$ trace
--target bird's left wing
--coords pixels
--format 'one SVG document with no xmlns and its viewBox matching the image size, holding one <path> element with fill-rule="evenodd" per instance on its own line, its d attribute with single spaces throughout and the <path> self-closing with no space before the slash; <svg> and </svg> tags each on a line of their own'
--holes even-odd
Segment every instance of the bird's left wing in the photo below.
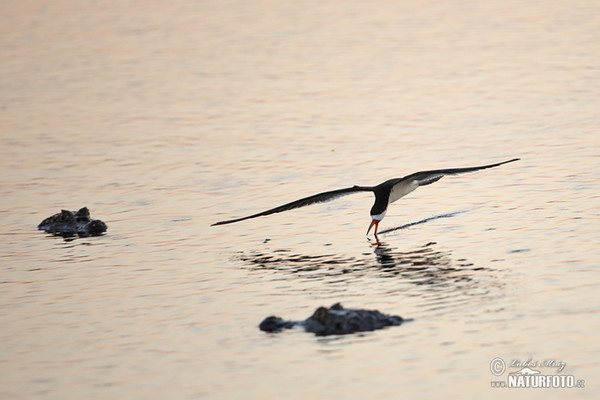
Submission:
<svg viewBox="0 0 600 400">
<path fill-rule="evenodd" d="M 297 200 L 259 213 L 244 217 L 235 219 L 216 222 L 210 226 L 227 224 L 237 222 L 248 219 L 272 214 L 306 206 L 317 203 L 321 203 L 333 200 L 340 197 L 350 194 L 363 191 L 373 191 L 372 187 L 354 186 L 352 187 L 325 192 L 324 192 Z"/>
<path fill-rule="evenodd" d="M 401 179 L 403 181 L 416 181 L 419 186 L 427 185 L 435 182 L 440 179 L 444 176 L 449 175 L 456 175 L 475 171 L 494 167 L 519 160 L 519 158 L 515 158 L 510 160 L 498 163 L 481 166 L 461 168 L 435 170 L 418 172 L 407 176 Z"/>
</svg>

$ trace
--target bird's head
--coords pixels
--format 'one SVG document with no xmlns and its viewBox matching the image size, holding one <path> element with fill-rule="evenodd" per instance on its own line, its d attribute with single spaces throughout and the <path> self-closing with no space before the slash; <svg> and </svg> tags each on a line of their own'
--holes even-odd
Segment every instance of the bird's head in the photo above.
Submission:
<svg viewBox="0 0 600 400">
<path fill-rule="evenodd" d="M 386 213 L 386 210 L 385 210 L 378 212 L 376 212 L 380 210 L 375 210 L 374 211 L 375 205 L 371 211 L 371 216 L 372 220 L 370 225 L 367 231 L 366 235 L 368 235 L 372 227 L 375 227 L 374 234 L 375 232 L 375 236 L 377 236 L 377 231 L 379 222 L 383 219 Z"/>
<path fill-rule="evenodd" d="M 377 233 L 378 223 L 379 225 L 380 219 L 373 218 L 366 233 L 366 235 L 368 235 L 372 227 L 375 226 L 375 234 Z"/>
</svg>

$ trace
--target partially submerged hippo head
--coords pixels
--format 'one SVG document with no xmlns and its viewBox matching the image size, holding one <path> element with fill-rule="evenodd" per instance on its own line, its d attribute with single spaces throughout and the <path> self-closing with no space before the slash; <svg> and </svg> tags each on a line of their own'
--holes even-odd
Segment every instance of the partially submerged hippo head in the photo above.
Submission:
<svg viewBox="0 0 600 400">
<path fill-rule="evenodd" d="M 279 332 L 285 329 L 289 329 L 296 326 L 304 328 L 305 331 L 314 333 L 320 336 L 335 334 L 347 334 L 358 332 L 370 331 L 384 328 L 388 326 L 393 326 L 402 324 L 405 320 L 399 316 L 385 314 L 376 310 L 356 309 L 346 309 L 339 302 L 329 308 L 323 307 L 317 308 L 313 315 L 305 320 L 299 321 L 290 321 L 274 316 L 270 316 L 263 320 L 259 326 L 260 329 L 267 332 Z"/>
<path fill-rule="evenodd" d="M 62 211 L 45 219 L 38 225 L 38 229 L 57 235 L 68 236 L 78 235 L 81 236 L 96 236 L 100 235 L 107 230 L 107 225 L 100 220 L 91 220 L 89 211 L 87 207 L 83 207 L 77 211 L 60 210 Z"/>
</svg>

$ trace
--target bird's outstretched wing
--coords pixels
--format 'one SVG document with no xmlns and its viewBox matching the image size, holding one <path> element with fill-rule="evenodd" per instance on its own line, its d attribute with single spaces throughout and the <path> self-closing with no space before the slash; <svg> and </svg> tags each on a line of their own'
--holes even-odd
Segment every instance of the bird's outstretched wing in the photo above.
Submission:
<svg viewBox="0 0 600 400">
<path fill-rule="evenodd" d="M 257 217 L 264 216 L 289 210 L 306 206 L 317 203 L 327 202 L 346 195 L 358 192 L 369 191 L 373 191 L 373 187 L 355 186 L 352 187 L 324 192 L 297 200 L 259 213 L 244 217 L 235 219 L 216 222 L 210 226 L 227 224 Z"/>
<path fill-rule="evenodd" d="M 427 185 L 437 181 L 446 175 L 454 175 L 471 172 L 479 170 L 484 169 L 495 167 L 504 164 L 520 160 L 519 158 L 515 158 L 510 160 L 498 163 L 481 166 L 449 169 L 445 169 L 426 171 L 417 172 L 400 179 L 403 181 L 416 181 L 420 187 L 421 186 Z"/>
</svg>

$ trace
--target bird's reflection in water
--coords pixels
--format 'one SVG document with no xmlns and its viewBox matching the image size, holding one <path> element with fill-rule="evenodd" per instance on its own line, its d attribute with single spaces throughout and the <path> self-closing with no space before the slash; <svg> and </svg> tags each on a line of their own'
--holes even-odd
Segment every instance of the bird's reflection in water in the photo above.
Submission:
<svg viewBox="0 0 600 400">
<path fill-rule="evenodd" d="M 470 280 L 470 276 L 476 271 L 485 271 L 487 268 L 475 267 L 464 260 L 452 260 L 451 251 L 437 250 L 435 241 L 410 250 L 402 251 L 394 249 L 383 242 L 378 241 L 372 248 L 375 257 L 369 252 L 354 256 L 346 256 L 339 254 L 307 255 L 301 254 L 293 254 L 290 250 L 284 249 L 273 250 L 267 253 L 260 252 L 244 253 L 238 257 L 243 261 L 249 263 L 253 269 L 284 271 L 305 279 L 317 279 L 321 280 L 327 277 L 338 277 L 342 275 L 351 274 L 355 277 L 366 276 L 391 277 L 400 276 L 417 285 L 432 284 L 447 281 L 461 281 Z M 464 210 L 435 216 L 382 231 L 382 234 L 396 231 L 441 218 L 447 218 L 468 211 Z"/>
<path fill-rule="evenodd" d="M 449 281 L 460 281 L 471 280 L 469 276 L 476 271 L 485 271 L 487 268 L 477 268 L 463 260 L 453 261 L 450 252 L 436 249 L 436 243 L 432 242 L 411 250 L 405 251 L 394 250 L 385 243 L 373 248 L 372 252 L 364 253 L 357 257 L 332 254 L 314 255 L 293 254 L 290 250 L 284 249 L 274 250 L 268 253 L 256 252 L 241 254 L 239 259 L 249 264 L 253 270 L 269 270 L 285 272 L 303 279 L 316 279 L 320 280 L 348 275 L 355 278 L 369 276 L 375 276 L 383 278 L 402 277 L 412 283 L 419 285 L 431 284 Z"/>
<path fill-rule="evenodd" d="M 486 304 L 498 296 L 504 296 L 504 284 L 500 271 L 486 267 L 476 266 L 464 259 L 455 259 L 450 250 L 442 250 L 437 243 L 432 242 L 406 250 L 392 247 L 385 242 L 377 241 L 376 245 L 368 244 L 368 251 L 362 252 L 353 251 L 351 256 L 340 253 L 320 254 L 312 255 L 295 253 L 287 249 L 280 249 L 243 253 L 238 257 L 254 271 L 278 271 L 270 277 L 275 280 L 286 280 L 295 279 L 299 280 L 298 290 L 305 290 L 308 283 L 311 293 L 318 292 L 322 295 L 337 299 L 342 294 L 347 295 L 353 293 L 360 295 L 379 296 L 402 296 L 405 300 L 409 298 L 415 299 L 415 305 L 424 313 L 442 314 L 460 308 L 476 308 Z M 436 219 L 451 217 L 465 211 L 461 211 L 448 214 L 443 214 L 387 230 L 387 232 L 396 231 Z M 295 285 L 291 284 L 287 290 L 294 290 Z"/>
<path fill-rule="evenodd" d="M 432 242 L 406 251 L 394 249 L 384 243 L 356 256 L 347 256 L 336 254 L 310 255 L 296 254 L 286 249 L 273 250 L 267 253 L 257 252 L 240 254 L 239 258 L 255 272 L 274 271 L 279 272 L 271 275 L 271 279 L 288 281 L 298 279 L 298 290 L 306 290 L 306 284 L 310 285 L 310 292 L 337 299 L 342 294 L 357 293 L 361 296 L 399 296 L 416 299 L 416 307 L 427 313 L 443 313 L 463 307 L 470 308 L 486 303 L 498 295 L 502 296 L 504 284 L 498 275 L 499 271 L 483 267 L 477 267 L 465 260 L 453 259 L 450 251 L 440 250 L 436 243 Z M 287 290 L 294 290 L 295 285 L 291 282 Z"/>
<path fill-rule="evenodd" d="M 455 216 L 467 212 L 475 210 L 482 207 L 476 207 L 471 209 L 465 210 L 461 210 L 443 214 L 441 214 L 426 218 L 418 221 L 412 222 L 396 227 L 383 230 L 378 233 L 381 235 L 408 228 L 417 225 L 423 224 L 437 219 L 454 217 Z"/>
<path fill-rule="evenodd" d="M 337 299 L 342 294 L 378 296 L 401 296 L 406 300 L 410 298 L 414 299 L 414 305 L 422 313 L 445 314 L 450 310 L 479 308 L 498 296 L 504 296 L 504 283 L 499 271 L 486 267 L 476 266 L 463 259 L 454 259 L 450 250 L 442 250 L 437 243 L 431 242 L 408 250 L 393 248 L 385 242 L 377 240 L 376 244 L 368 245 L 369 251 L 359 253 L 353 250 L 352 255 L 336 254 L 322 254 L 312 255 L 295 253 L 287 249 L 243 253 L 238 257 L 254 271 L 274 271 L 281 272 L 270 276 L 275 280 L 284 280 L 297 279 L 301 285 L 289 285 L 287 290 L 305 290 L 308 283 L 311 293 L 319 292 L 321 295 Z M 382 234 L 403 229 L 439 218 L 448 218 L 465 211 L 439 215 L 380 232 Z"/>
</svg>

